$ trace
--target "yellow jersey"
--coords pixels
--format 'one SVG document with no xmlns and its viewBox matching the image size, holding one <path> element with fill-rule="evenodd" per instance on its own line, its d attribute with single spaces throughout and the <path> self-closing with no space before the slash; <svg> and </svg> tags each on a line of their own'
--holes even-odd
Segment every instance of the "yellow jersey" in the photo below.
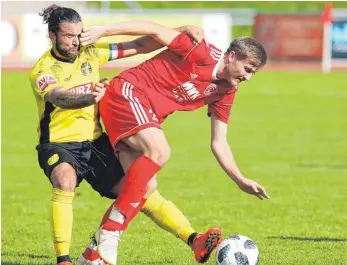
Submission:
<svg viewBox="0 0 347 265">
<path fill-rule="evenodd" d="M 35 96 L 38 109 L 39 120 L 38 129 L 39 143 L 58 142 L 79 142 L 93 140 L 99 137 L 102 132 L 98 110 L 98 105 L 96 104 L 84 108 L 76 109 L 63 109 L 44 100 L 44 96 L 54 88 L 61 87 L 76 93 L 92 93 L 95 85 L 99 80 L 99 67 L 110 60 L 119 58 L 118 44 L 98 43 L 86 47 L 82 47 L 80 53 L 73 63 L 56 57 L 51 50 L 47 51 L 38 61 L 32 69 L 29 76 L 32 88 Z"/>
</svg>

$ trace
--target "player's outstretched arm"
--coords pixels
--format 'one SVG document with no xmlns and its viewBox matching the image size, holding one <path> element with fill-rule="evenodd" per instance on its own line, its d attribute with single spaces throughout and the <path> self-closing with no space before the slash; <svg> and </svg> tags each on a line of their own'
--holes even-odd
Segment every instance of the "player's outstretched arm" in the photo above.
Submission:
<svg viewBox="0 0 347 265">
<path fill-rule="evenodd" d="M 95 85 L 94 90 L 91 94 L 82 94 L 76 93 L 69 91 L 62 87 L 57 87 L 48 92 L 45 96 L 45 101 L 49 102 L 61 108 L 66 109 L 77 109 L 89 106 L 98 103 L 103 96 L 105 92 L 105 87 L 109 84 L 107 78 L 103 78 Z"/>
<path fill-rule="evenodd" d="M 143 36 L 141 37 L 136 39 L 132 41 L 121 43 L 123 48 L 123 58 L 133 56 L 137 54 L 144 54 L 152 52 L 161 48 L 165 46 L 161 44 L 153 38 L 149 36 Z M 191 38 L 193 42 L 198 43 L 200 43 L 204 38 L 204 33 L 202 29 L 198 27 L 187 25 L 188 26 L 184 26 L 177 28 L 173 29 L 181 32 L 185 32 Z M 90 31 L 94 30 L 91 27 Z"/>
<path fill-rule="evenodd" d="M 230 176 L 235 183 L 239 186 L 239 188 L 245 192 L 256 196 L 260 199 L 266 198 L 270 198 L 266 192 L 265 188 L 260 185 L 254 181 L 249 179 L 245 178 L 240 171 L 237 165 L 227 140 L 227 124 L 219 120 L 212 114 L 211 117 L 211 148 L 214 155 L 221 166 L 228 176 Z"/>
<path fill-rule="evenodd" d="M 145 21 L 133 21 L 131 22 L 123 22 L 115 24 L 103 26 L 93 27 L 93 31 L 87 29 L 81 33 L 80 37 L 80 41 L 82 45 L 86 45 L 94 43 L 98 41 L 102 37 L 118 35 L 132 35 L 136 36 L 141 35 L 145 35 L 149 36 L 153 38 L 161 44 L 167 47 L 172 41 L 179 33 L 179 31 L 175 30 L 153 22 Z"/>
</svg>

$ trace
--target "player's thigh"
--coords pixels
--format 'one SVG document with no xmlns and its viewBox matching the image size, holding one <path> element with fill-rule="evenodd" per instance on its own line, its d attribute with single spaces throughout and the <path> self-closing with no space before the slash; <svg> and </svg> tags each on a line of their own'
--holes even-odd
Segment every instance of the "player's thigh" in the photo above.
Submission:
<svg viewBox="0 0 347 265">
<path fill-rule="evenodd" d="M 171 150 L 164 133 L 161 129 L 153 127 L 149 128 L 146 128 L 140 131 L 135 134 L 121 140 L 133 149 L 151 158 L 160 165 L 164 165 L 167 161 L 169 159 Z"/>
<path fill-rule="evenodd" d="M 113 149 L 106 134 L 104 134 L 92 143 L 92 152 L 89 164 L 90 165 L 90 169 L 89 173 L 85 176 L 85 180 L 90 184 L 92 188 L 96 191 L 102 196 L 112 199 L 116 198 L 118 193 L 114 192 L 113 189 L 119 182 L 125 174 L 121 165 L 115 154 Z"/>
<path fill-rule="evenodd" d="M 54 187 L 67 191 L 73 191 L 79 184 L 83 179 L 83 174 L 88 171 L 87 164 L 83 160 L 83 152 L 79 152 L 82 150 L 82 143 L 67 143 L 63 144 L 53 143 L 45 143 L 37 146 L 39 164 L 42 169 Z"/>
</svg>

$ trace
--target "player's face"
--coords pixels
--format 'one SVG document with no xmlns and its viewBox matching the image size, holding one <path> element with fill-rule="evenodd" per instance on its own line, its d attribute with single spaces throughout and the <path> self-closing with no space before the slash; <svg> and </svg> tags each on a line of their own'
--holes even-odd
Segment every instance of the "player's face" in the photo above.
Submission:
<svg viewBox="0 0 347 265">
<path fill-rule="evenodd" d="M 248 62 L 250 61 L 246 59 L 244 60 L 238 60 L 236 57 L 234 52 L 232 52 L 227 56 L 226 60 L 227 60 L 225 68 L 225 74 L 227 78 L 228 83 L 232 86 L 238 86 L 239 83 L 243 81 L 249 81 L 256 71 L 255 67 Z"/>
<path fill-rule="evenodd" d="M 60 25 L 60 29 L 56 35 L 56 39 L 55 46 L 60 55 L 70 60 L 74 60 L 78 55 L 80 50 L 80 46 L 79 37 L 82 31 L 83 26 L 81 21 L 76 23 L 61 23 Z"/>
</svg>

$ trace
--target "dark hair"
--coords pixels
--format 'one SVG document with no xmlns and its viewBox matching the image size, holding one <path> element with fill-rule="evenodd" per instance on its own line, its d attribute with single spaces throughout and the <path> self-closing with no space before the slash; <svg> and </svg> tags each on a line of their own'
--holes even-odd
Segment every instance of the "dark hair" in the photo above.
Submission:
<svg viewBox="0 0 347 265">
<path fill-rule="evenodd" d="M 51 32 L 56 33 L 59 31 L 61 22 L 67 22 L 74 23 L 82 21 L 81 17 L 78 12 L 71 8 L 62 7 L 57 5 L 53 4 L 42 10 L 42 11 L 43 12 L 38 14 L 43 17 L 43 22 L 47 24 L 48 24 L 48 31 Z"/>
<path fill-rule="evenodd" d="M 267 59 L 267 55 L 265 49 L 262 44 L 257 41 L 256 39 L 249 37 L 239 37 L 234 40 L 230 43 L 229 47 L 227 50 L 228 53 L 233 52 L 231 51 L 235 52 L 236 58 L 239 60 L 243 60 L 248 59 L 250 64 L 254 66 L 259 69 L 263 67 L 266 63 Z"/>
</svg>

